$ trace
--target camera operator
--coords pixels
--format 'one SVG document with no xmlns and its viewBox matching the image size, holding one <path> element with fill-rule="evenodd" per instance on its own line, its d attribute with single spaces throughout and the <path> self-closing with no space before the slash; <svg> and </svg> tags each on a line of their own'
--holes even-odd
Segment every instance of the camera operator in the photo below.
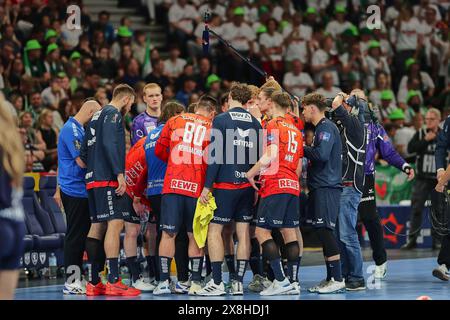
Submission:
<svg viewBox="0 0 450 320">
<path fill-rule="evenodd" d="M 341 92 L 334 99 L 332 103 L 332 111 L 331 115 L 333 120 L 339 128 L 342 145 L 342 171 L 343 189 L 340 201 L 340 208 L 338 218 L 338 222 L 336 230 L 341 249 L 342 257 L 342 268 L 347 290 L 352 291 L 361 290 L 365 290 L 365 281 L 363 275 L 363 261 L 361 249 L 356 228 L 358 212 L 358 206 L 360 202 L 365 180 L 364 169 L 366 141 L 366 133 L 363 121 L 358 118 L 358 109 L 356 96 L 351 97 Z M 348 103 L 352 100 L 352 106 Z"/>
</svg>

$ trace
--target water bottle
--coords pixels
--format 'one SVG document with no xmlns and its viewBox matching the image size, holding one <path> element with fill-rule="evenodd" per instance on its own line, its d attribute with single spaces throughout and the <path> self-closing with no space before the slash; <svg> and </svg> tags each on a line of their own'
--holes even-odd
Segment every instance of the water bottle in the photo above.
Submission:
<svg viewBox="0 0 450 320">
<path fill-rule="evenodd" d="M 54 253 L 52 252 L 49 258 L 49 279 L 56 279 L 57 277 L 57 259 Z"/>
</svg>

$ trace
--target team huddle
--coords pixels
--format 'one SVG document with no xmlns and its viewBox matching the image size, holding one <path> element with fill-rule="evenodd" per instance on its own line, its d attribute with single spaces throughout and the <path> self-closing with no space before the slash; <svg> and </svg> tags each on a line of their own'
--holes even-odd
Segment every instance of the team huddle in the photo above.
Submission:
<svg viewBox="0 0 450 320">
<path fill-rule="evenodd" d="M 299 226 L 302 221 L 312 223 L 322 243 L 327 270 L 326 279 L 308 291 L 319 293 L 338 293 L 346 289 L 346 281 L 352 277 L 352 271 L 341 271 L 340 251 L 335 229 L 340 208 L 343 179 L 342 145 L 338 127 L 324 115 L 329 107 L 323 95 L 313 93 L 302 97 L 303 119 L 315 126 L 314 141 L 306 147 L 303 140 L 304 122 L 299 116 L 298 105 L 272 78 L 260 88 L 242 83 L 234 83 L 219 106 L 215 99 L 206 95 L 188 108 L 172 100 L 162 105 L 161 88 L 156 84 L 147 84 L 143 89 L 147 110 L 135 118 L 131 126 L 131 148 L 127 154 L 123 117 L 134 103 L 135 91 L 127 85 L 118 85 L 114 90 L 111 102 L 102 108 L 95 100 L 86 101 L 82 108 L 89 117 L 76 163 L 85 169 L 85 179 L 91 223 L 85 246 L 90 268 L 89 281 L 84 288 L 80 280 L 65 284 L 64 292 L 69 294 L 137 296 L 142 292 L 151 292 L 155 295 L 178 293 L 203 296 L 244 295 L 243 279 L 249 264 L 253 277 L 247 289 L 265 295 L 298 295 L 300 291 L 298 272 L 303 252 L 303 241 Z M 363 125 L 350 114 L 351 109 L 341 93 L 333 102 L 332 107 L 338 120 L 355 124 L 354 132 L 364 132 Z M 131 278 L 130 286 L 125 285 L 119 275 L 119 253 L 123 228 L 125 232 L 123 245 Z M 365 160 L 357 154 L 366 147 L 363 133 L 362 145 L 347 152 L 360 160 L 345 164 L 348 172 L 357 172 Z M 137 244 L 140 233 L 147 264 L 145 271 L 137 261 Z M 300 208 L 306 201 L 301 188 L 309 189 L 307 208 L 301 218 Z M 177 270 L 177 282 L 170 278 L 171 263 L 174 257 Z M 222 266 L 225 261 L 229 274 L 229 282 L 224 284 Z M 99 278 L 106 261 L 108 273 L 106 284 Z M 360 290 L 361 285 L 348 282 L 347 289 Z M 308 174 L 307 183 L 302 182 L 302 170 L 307 167 Z M 193 223 L 195 219 L 203 221 L 203 228 Z"/>
</svg>

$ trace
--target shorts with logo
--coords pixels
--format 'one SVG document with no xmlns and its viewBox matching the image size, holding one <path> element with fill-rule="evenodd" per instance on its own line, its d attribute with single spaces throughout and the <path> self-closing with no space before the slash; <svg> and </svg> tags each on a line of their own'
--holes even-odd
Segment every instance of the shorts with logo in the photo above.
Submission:
<svg viewBox="0 0 450 320">
<path fill-rule="evenodd" d="M 90 215 L 92 223 L 96 223 L 108 221 L 116 219 L 123 220 L 127 222 L 139 224 L 140 220 L 139 217 L 134 210 L 132 204 L 132 200 L 126 193 L 122 196 L 118 196 L 115 192 L 115 187 L 100 187 L 98 188 L 93 188 L 88 190 L 88 198 Z"/>
<path fill-rule="evenodd" d="M 253 206 L 255 191 L 251 186 L 246 188 L 236 189 L 214 189 L 213 193 L 216 202 L 217 208 L 214 213 L 214 216 L 210 223 L 223 224 L 229 224 L 231 221 L 248 223 L 252 221 L 253 217 Z"/>
<path fill-rule="evenodd" d="M 338 188 L 319 188 L 308 193 L 308 198 L 305 221 L 307 225 L 311 225 L 316 228 L 325 227 L 334 230 L 336 225 L 340 207 L 340 201 L 342 189 Z"/>
<path fill-rule="evenodd" d="M 257 222 L 256 226 L 267 229 L 278 228 L 294 228 L 299 226 L 299 197 L 295 195 L 283 193 L 284 194 L 275 194 L 262 198 L 261 198 L 258 209 Z"/>
<path fill-rule="evenodd" d="M 169 193 L 162 195 L 161 208 L 161 212 L 159 228 L 160 230 L 165 231 L 169 233 L 176 233 L 180 230 L 183 225 L 186 227 L 186 231 L 192 233 L 193 231 L 193 221 L 197 203 L 197 198 L 195 198 L 183 195 Z"/>
<path fill-rule="evenodd" d="M 19 269 L 20 265 L 20 260 L 24 252 L 24 243 L 23 239 L 25 234 L 25 223 L 22 221 L 16 221 L 11 219 L 5 218 L 0 218 L 0 270 L 14 270 Z"/>
</svg>

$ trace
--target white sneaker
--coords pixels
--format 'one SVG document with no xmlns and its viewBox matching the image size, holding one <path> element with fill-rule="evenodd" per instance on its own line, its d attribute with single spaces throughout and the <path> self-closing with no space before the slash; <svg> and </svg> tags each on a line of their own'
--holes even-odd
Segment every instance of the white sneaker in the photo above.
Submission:
<svg viewBox="0 0 450 320">
<path fill-rule="evenodd" d="M 259 292 L 263 291 L 266 287 L 263 284 L 264 279 L 265 280 L 261 275 L 256 274 L 255 276 L 254 274 L 252 281 L 249 283 L 248 288 L 249 290 L 255 292 Z"/>
<path fill-rule="evenodd" d="M 449 271 L 444 263 L 437 268 L 434 269 L 432 273 L 434 277 L 435 277 L 443 281 L 449 281 L 450 278 Z"/>
<path fill-rule="evenodd" d="M 188 295 L 196 295 L 202 290 L 202 286 L 201 286 L 200 282 L 192 281 L 188 292 Z"/>
<path fill-rule="evenodd" d="M 154 296 L 155 295 L 159 295 L 170 294 L 171 292 L 169 282 L 169 280 L 164 280 L 166 281 L 159 282 L 157 286 L 153 291 Z"/>
<path fill-rule="evenodd" d="M 218 285 L 215 284 L 214 280 L 211 279 L 201 290 L 197 292 L 197 295 L 204 296 L 221 296 L 226 294 L 225 289 L 224 283 L 222 282 Z"/>
<path fill-rule="evenodd" d="M 233 295 L 243 295 L 243 283 L 236 280 L 232 280 L 230 294 Z"/>
<path fill-rule="evenodd" d="M 374 276 L 375 279 L 384 279 L 386 277 L 387 269 L 387 262 L 386 262 L 381 265 L 375 267 Z"/>
<path fill-rule="evenodd" d="M 269 288 L 272 284 L 272 280 L 271 282 L 267 277 L 265 277 L 262 282 L 264 289 L 265 289 Z"/>
<path fill-rule="evenodd" d="M 295 282 L 291 283 L 291 284 L 293 288 L 293 289 L 285 293 L 287 295 L 299 295 L 300 293 L 300 289 L 301 289 L 299 284 L 298 282 Z"/>
<path fill-rule="evenodd" d="M 180 282 L 182 281 L 177 281 L 175 285 L 174 284 L 173 292 L 179 294 L 186 294 L 188 293 L 191 286 L 191 282 L 189 279 L 188 281 Z"/>
<path fill-rule="evenodd" d="M 156 277 L 144 277 L 144 282 L 149 283 L 155 286 L 156 287 L 158 283 L 155 278 Z"/>
<path fill-rule="evenodd" d="M 310 288 L 307 290 L 311 293 L 317 293 L 319 290 L 320 289 L 328 284 L 328 280 L 325 279 L 323 280 L 318 284 L 317 285 Z"/>
<path fill-rule="evenodd" d="M 281 282 L 275 279 L 270 287 L 260 292 L 260 295 L 264 296 L 281 295 L 293 289 L 293 287 L 290 282 L 287 278 L 283 278 L 285 279 Z"/>
<path fill-rule="evenodd" d="M 86 287 L 81 284 L 83 283 L 79 280 L 74 281 L 76 282 L 70 283 L 66 283 L 64 284 L 63 293 L 67 295 L 82 295 L 86 294 Z"/>
<path fill-rule="evenodd" d="M 334 280 L 334 278 L 331 278 L 331 280 L 327 282 L 327 284 L 319 289 L 317 292 L 320 294 L 327 294 L 342 293 L 346 291 L 346 287 L 344 279 L 340 282 Z"/>
<path fill-rule="evenodd" d="M 141 275 L 138 280 L 136 282 L 132 282 L 132 287 L 137 289 L 143 292 L 151 292 L 155 289 L 155 285 L 149 282 L 146 282 L 144 278 Z"/>
</svg>

